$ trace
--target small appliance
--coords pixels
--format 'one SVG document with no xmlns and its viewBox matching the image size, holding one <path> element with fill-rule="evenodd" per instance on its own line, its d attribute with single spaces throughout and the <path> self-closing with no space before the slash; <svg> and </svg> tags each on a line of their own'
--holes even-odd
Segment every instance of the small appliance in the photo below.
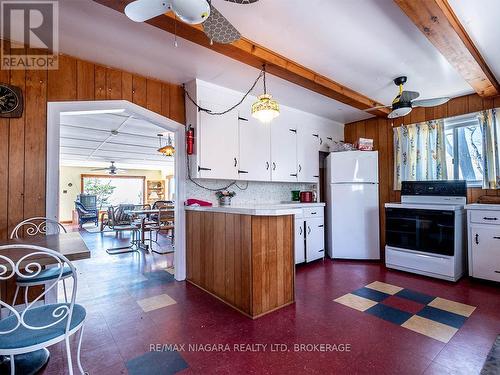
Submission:
<svg viewBox="0 0 500 375">
<path fill-rule="evenodd" d="M 300 192 L 300 202 L 303 203 L 311 203 L 313 200 L 313 196 L 312 191 L 304 191 Z"/>
</svg>

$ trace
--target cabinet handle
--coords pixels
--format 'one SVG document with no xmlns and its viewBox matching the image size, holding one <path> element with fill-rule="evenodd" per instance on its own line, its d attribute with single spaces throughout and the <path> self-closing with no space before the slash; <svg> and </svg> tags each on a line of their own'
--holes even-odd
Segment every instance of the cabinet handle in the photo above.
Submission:
<svg viewBox="0 0 500 375">
<path fill-rule="evenodd" d="M 237 158 L 234 158 L 234 167 L 238 166 L 237 165 Z"/>
<path fill-rule="evenodd" d="M 495 270 L 495 271 L 493 272 L 498 273 L 500 274 L 500 271 Z"/>
<path fill-rule="evenodd" d="M 324 225 L 318 225 L 319 229 L 320 228 L 324 227 Z"/>
<path fill-rule="evenodd" d="M 311 232 L 311 229 L 308 225 L 308 234 L 312 233 Z"/>
<path fill-rule="evenodd" d="M 318 213 L 316 212 L 311 212 L 311 215 L 316 215 Z"/>
<path fill-rule="evenodd" d="M 475 243 L 478 244 L 479 244 L 479 235 L 477 234 L 475 234 Z"/>
<path fill-rule="evenodd" d="M 333 138 L 331 137 L 327 137 L 328 140 L 333 141 Z"/>
<path fill-rule="evenodd" d="M 319 134 L 313 134 L 311 135 L 317 138 L 319 138 Z"/>
<path fill-rule="evenodd" d="M 500 236 L 495 236 L 492 238 L 500 240 Z"/>
<path fill-rule="evenodd" d="M 298 166 L 298 171 L 301 172 L 302 168 L 300 163 Z"/>
<path fill-rule="evenodd" d="M 317 251 L 320 252 L 320 253 L 325 251 L 324 250 L 324 249 Z"/>
<path fill-rule="evenodd" d="M 322 145 L 323 141 L 323 140 L 320 136 L 320 145 Z"/>
<path fill-rule="evenodd" d="M 297 177 L 297 173 L 293 174 L 290 174 L 290 176 L 295 177 Z"/>
<path fill-rule="evenodd" d="M 270 163 L 266 161 L 266 170 L 269 170 L 270 165 L 268 164 Z"/>
<path fill-rule="evenodd" d="M 274 162 L 272 163 L 273 167 L 273 170 L 276 170 L 276 163 Z"/>
<path fill-rule="evenodd" d="M 299 227 L 299 231 L 300 229 L 299 234 L 300 235 L 304 234 L 303 233 L 303 231 L 302 227 Z"/>
<path fill-rule="evenodd" d="M 238 174 L 247 174 L 250 172 L 242 170 L 238 170 Z"/>
<path fill-rule="evenodd" d="M 485 220 L 495 221 L 499 219 L 496 217 L 483 217 L 484 221 Z"/>
<path fill-rule="evenodd" d="M 297 129 L 290 128 L 289 131 L 294 132 L 292 133 L 297 133 Z"/>
<path fill-rule="evenodd" d="M 198 172 L 201 171 L 211 171 L 211 168 L 206 168 L 198 166 Z"/>
</svg>

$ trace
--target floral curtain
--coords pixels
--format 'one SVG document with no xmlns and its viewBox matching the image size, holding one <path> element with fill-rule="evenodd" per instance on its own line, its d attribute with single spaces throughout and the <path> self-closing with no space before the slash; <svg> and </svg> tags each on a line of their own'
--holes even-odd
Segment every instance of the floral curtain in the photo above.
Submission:
<svg viewBox="0 0 500 375">
<path fill-rule="evenodd" d="M 480 112 L 478 118 L 481 127 L 483 139 L 483 168 L 484 172 L 483 177 L 483 189 L 500 189 L 500 157 L 499 142 L 500 132 L 499 125 L 500 127 L 497 111 L 493 109 Z"/>
<path fill-rule="evenodd" d="M 444 124 L 443 120 L 433 120 L 425 122 L 409 125 L 404 125 L 394 129 L 394 152 L 395 156 L 394 169 L 394 184 L 395 190 L 401 190 L 401 181 L 442 180 L 447 180 L 446 151 Z"/>
</svg>

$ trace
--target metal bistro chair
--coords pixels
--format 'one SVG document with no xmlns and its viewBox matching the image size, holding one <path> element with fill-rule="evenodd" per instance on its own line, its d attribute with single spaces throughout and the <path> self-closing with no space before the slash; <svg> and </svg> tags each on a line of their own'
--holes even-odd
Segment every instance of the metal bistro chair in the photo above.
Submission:
<svg viewBox="0 0 500 375">
<path fill-rule="evenodd" d="M 68 233 L 62 224 L 54 220 L 44 217 L 34 217 L 25 220 L 16 225 L 10 236 L 11 239 L 18 239 L 23 232 L 28 236 L 47 235 L 47 227 L 55 234 L 64 233 Z M 43 285 L 52 280 L 58 278 L 60 271 L 57 266 L 41 270 L 36 277 L 25 278 L 20 274 L 16 275 L 16 289 L 13 302 L 14 306 L 21 286 L 25 288 L 24 299 L 25 305 L 27 305 L 29 287 Z M 61 278 L 63 285 L 65 301 L 68 302 L 65 280 L 71 273 L 71 269 L 68 267 L 64 267 Z"/>
<path fill-rule="evenodd" d="M 77 276 L 76 269 L 68 259 L 58 252 L 47 248 L 26 244 L 0 245 L 0 280 L 4 281 L 14 277 L 31 278 L 37 278 L 43 270 L 41 263 L 45 263 L 50 259 L 52 263 L 57 264 L 59 272 L 49 287 L 30 303 L 24 310 L 18 311 L 11 305 L 0 299 L 1 308 L 9 311 L 8 316 L 0 321 L 0 356 L 8 356 L 10 360 L 10 374 L 15 375 L 15 355 L 29 353 L 44 349 L 61 341 L 65 341 L 69 374 L 73 375 L 73 369 L 70 344 L 70 336 L 80 331 L 77 352 L 77 365 L 81 374 L 85 373 L 82 367 L 80 356 L 84 322 L 86 317 L 86 311 L 84 307 L 75 303 L 77 290 Z M 57 283 L 63 276 L 63 271 L 67 266 L 70 270 L 69 277 L 73 277 L 73 288 L 70 303 L 47 304 L 34 307 L 52 288 L 57 287 Z"/>
</svg>

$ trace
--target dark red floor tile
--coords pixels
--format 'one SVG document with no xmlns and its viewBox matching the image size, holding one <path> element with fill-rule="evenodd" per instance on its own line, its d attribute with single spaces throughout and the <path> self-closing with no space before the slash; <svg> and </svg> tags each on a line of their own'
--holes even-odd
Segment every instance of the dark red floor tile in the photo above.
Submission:
<svg viewBox="0 0 500 375">
<path fill-rule="evenodd" d="M 425 306 L 424 304 L 413 301 L 393 295 L 381 302 L 382 304 L 404 311 L 413 314 L 415 314 L 424 308 Z"/>
</svg>

